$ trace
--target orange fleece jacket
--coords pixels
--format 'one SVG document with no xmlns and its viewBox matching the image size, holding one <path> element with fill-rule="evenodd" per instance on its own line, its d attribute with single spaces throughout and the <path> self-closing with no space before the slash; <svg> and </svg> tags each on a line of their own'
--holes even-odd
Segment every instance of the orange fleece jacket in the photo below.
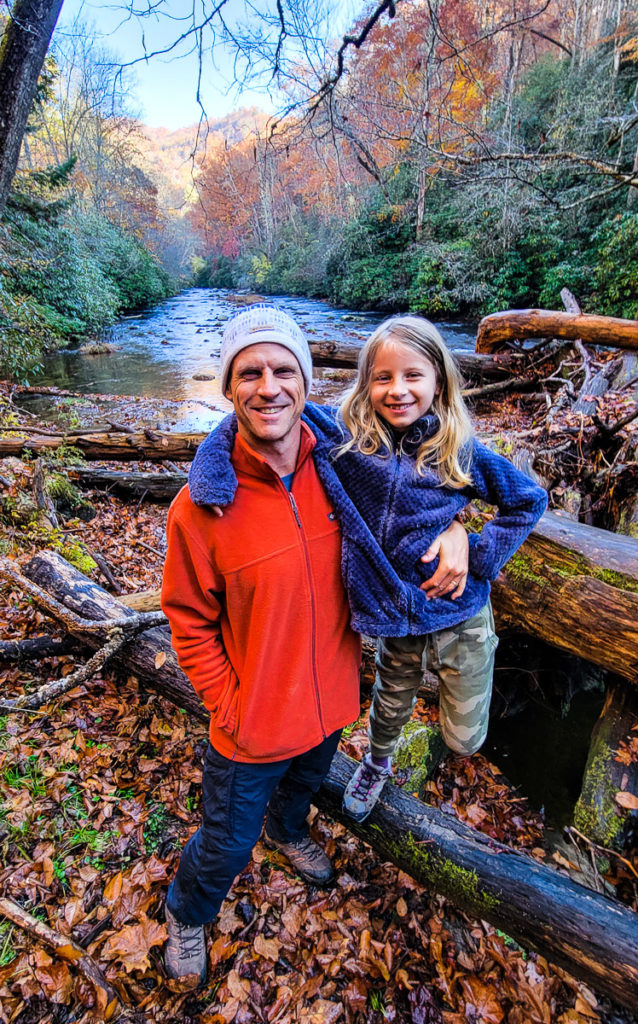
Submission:
<svg viewBox="0 0 638 1024">
<path fill-rule="evenodd" d="M 185 486 L 170 507 L 167 526 L 168 547 L 162 587 L 162 607 L 169 621 L 178 661 L 210 714 L 210 742 L 221 755 L 241 761 L 276 761 L 296 756 L 319 744 L 323 738 L 356 719 L 359 713 L 360 638 L 349 628 L 350 612 L 341 576 L 341 535 L 335 515 L 318 477 L 312 457 L 315 437 L 303 423 L 301 443 L 291 495 L 270 465 L 237 436 L 232 459 L 239 483 L 235 499 L 219 519 L 207 506 L 195 506 Z"/>
</svg>

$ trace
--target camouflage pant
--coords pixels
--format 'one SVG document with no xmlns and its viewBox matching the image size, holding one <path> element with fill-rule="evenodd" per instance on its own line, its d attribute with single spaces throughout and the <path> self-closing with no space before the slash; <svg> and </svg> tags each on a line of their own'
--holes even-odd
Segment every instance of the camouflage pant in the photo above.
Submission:
<svg viewBox="0 0 638 1024">
<path fill-rule="evenodd" d="M 478 614 L 452 627 L 424 635 L 379 639 L 376 658 L 377 673 L 370 716 L 369 738 L 372 755 L 380 757 L 391 756 L 403 726 L 410 718 L 426 667 L 437 676 L 440 684 L 440 723 L 445 743 L 456 753 L 467 755 L 474 753 L 484 742 L 487 731 L 495 651 L 498 641 L 495 634 L 491 607 L 489 601 Z"/>
</svg>

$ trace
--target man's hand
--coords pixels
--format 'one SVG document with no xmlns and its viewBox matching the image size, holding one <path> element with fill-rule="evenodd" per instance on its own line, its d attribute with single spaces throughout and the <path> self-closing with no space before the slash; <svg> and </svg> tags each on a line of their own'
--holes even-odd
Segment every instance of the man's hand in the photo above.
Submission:
<svg viewBox="0 0 638 1024">
<path fill-rule="evenodd" d="M 450 593 L 452 601 L 461 596 L 464 591 L 467 579 L 469 546 L 467 534 L 462 524 L 455 520 L 447 530 L 438 536 L 421 558 L 423 562 L 431 562 L 438 554 L 439 564 L 433 576 L 421 585 L 428 599 Z"/>
</svg>

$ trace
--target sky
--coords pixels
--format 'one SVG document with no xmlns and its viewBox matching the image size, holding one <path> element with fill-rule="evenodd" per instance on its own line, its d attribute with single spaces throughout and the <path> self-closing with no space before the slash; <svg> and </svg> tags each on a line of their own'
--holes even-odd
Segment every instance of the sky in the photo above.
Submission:
<svg viewBox="0 0 638 1024">
<path fill-rule="evenodd" d="M 134 83 L 131 112 L 150 126 L 174 129 L 191 125 L 199 121 L 202 112 L 197 100 L 198 59 L 195 53 L 187 53 L 194 46 L 191 39 L 172 53 L 137 64 L 128 74 L 127 81 Z M 65 0 L 57 27 L 57 34 L 68 32 L 77 16 L 93 29 L 100 42 L 124 62 L 140 57 L 143 52 L 142 32 L 148 51 L 169 46 L 184 29 L 184 23 L 154 16 L 141 19 L 128 17 L 124 2 L 102 3 L 98 0 Z M 210 54 L 205 54 L 200 92 L 208 118 L 213 120 L 241 107 L 256 106 L 271 114 L 282 106 L 282 98 L 276 94 L 271 96 L 265 89 L 245 89 L 241 94 L 233 82 L 232 55 L 219 49 L 216 53 L 214 65 Z M 353 8 L 360 6 L 353 0 L 341 0 L 336 30 L 340 35 L 347 30 Z M 188 11 L 191 5 L 180 0 L 166 0 L 165 10 L 175 15 Z M 242 8 L 241 0 L 230 0 L 229 10 Z M 136 0 L 138 7 L 151 6 L 150 0 Z"/>
</svg>

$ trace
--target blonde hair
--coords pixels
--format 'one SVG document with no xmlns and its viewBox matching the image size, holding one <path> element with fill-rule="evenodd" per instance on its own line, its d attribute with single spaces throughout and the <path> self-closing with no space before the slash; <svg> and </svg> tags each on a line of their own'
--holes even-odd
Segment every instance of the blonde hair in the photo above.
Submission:
<svg viewBox="0 0 638 1024">
<path fill-rule="evenodd" d="M 374 410 L 370 396 L 370 387 L 374 363 L 382 346 L 387 343 L 400 343 L 408 346 L 429 362 L 435 370 L 437 387 L 430 411 L 438 416 L 439 429 L 419 447 L 416 457 L 416 471 L 422 476 L 427 468 L 435 468 L 443 485 L 459 489 L 470 484 L 469 465 L 463 465 L 464 450 L 475 433 L 461 393 L 461 379 L 455 363 L 436 327 L 426 319 L 416 316 L 397 316 L 389 319 L 377 327 L 359 354 L 357 380 L 340 405 L 339 413 L 351 437 L 336 450 L 338 456 L 352 449 L 371 455 L 385 448 L 389 455 L 394 450 L 391 430 Z"/>
</svg>

